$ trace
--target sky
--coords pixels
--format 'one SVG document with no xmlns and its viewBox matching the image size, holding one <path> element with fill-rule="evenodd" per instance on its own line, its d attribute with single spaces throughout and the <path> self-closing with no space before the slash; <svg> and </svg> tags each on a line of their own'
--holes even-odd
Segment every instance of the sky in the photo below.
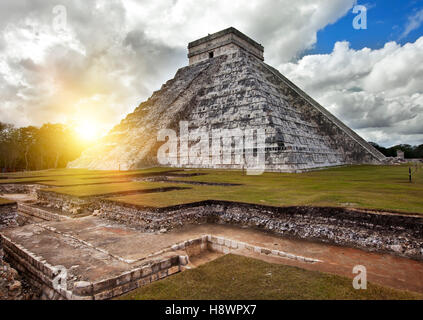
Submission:
<svg viewBox="0 0 423 320">
<path fill-rule="evenodd" d="M 33 125 L 39 126 L 46 122 L 55 123 L 82 124 L 104 134 L 176 73 L 177 69 L 187 65 L 187 43 L 230 26 L 237 28 L 264 46 L 265 62 L 275 67 L 335 115 L 366 139 L 387 147 L 400 143 L 423 144 L 423 1 L 419 0 L 357 0 L 227 0 L 157 0 L 153 1 L 133 0 L 77 0 L 59 2 L 55 0 L 1 0 L 0 6 L 0 121 L 22 126 Z M 353 10 L 365 7 L 367 25 L 363 26 L 363 10 Z M 364 28 L 358 29 L 354 21 Z"/>
</svg>

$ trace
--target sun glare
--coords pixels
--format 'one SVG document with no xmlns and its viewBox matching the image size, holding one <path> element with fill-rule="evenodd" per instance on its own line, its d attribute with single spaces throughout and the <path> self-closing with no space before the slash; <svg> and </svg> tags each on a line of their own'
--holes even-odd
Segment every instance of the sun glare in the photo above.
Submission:
<svg viewBox="0 0 423 320">
<path fill-rule="evenodd" d="M 75 129 L 79 136 L 82 140 L 91 141 L 92 141 L 98 138 L 100 133 L 98 127 L 95 123 L 87 122 L 81 122 L 81 123 L 77 125 Z"/>
</svg>

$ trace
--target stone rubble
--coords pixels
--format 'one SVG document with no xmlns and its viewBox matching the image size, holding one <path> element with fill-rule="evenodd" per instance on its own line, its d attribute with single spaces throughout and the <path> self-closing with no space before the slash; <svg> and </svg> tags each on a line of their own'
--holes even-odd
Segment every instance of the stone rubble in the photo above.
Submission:
<svg viewBox="0 0 423 320">
<path fill-rule="evenodd" d="M 20 276 L 18 272 L 7 263 L 4 259 L 4 253 L 0 243 L 0 300 L 30 300 L 38 298 L 40 294 L 36 289 L 29 285 L 25 279 Z"/>
<path fill-rule="evenodd" d="M 0 230 L 4 228 L 13 227 L 15 227 L 19 225 L 18 220 L 17 205 L 16 203 L 12 203 L 10 204 L 6 204 L 0 205 Z"/>
<path fill-rule="evenodd" d="M 323 242 L 332 243 L 339 245 L 356 247 L 370 251 L 387 252 L 414 259 L 423 260 L 423 218 L 398 214 L 383 214 L 355 209 L 324 207 L 275 207 L 210 200 L 192 204 L 163 209 L 143 208 L 102 199 L 97 215 L 103 218 L 134 226 L 148 232 L 156 232 L 164 229 L 169 230 L 188 224 L 215 223 L 232 224 L 266 230 L 280 235 Z"/>
</svg>

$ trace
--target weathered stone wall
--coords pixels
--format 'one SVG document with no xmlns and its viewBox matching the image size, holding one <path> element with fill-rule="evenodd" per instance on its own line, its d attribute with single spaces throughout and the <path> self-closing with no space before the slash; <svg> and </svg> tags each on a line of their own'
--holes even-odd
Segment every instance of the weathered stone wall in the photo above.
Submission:
<svg viewBox="0 0 423 320">
<path fill-rule="evenodd" d="M 345 158 L 345 163 L 378 163 L 385 161 L 386 157 L 332 114 L 280 73 L 280 72 L 268 65 L 263 63 L 262 66 L 273 74 L 275 78 L 269 77 L 270 81 L 281 87 L 285 95 L 288 99 L 288 103 L 293 106 L 300 112 L 302 118 L 315 124 L 324 135 L 330 138 L 330 147 L 334 150 L 340 149 Z"/>
<path fill-rule="evenodd" d="M 64 194 L 60 194 L 55 192 L 51 192 L 47 190 L 37 190 L 37 198 L 40 203 L 47 207 L 58 209 L 72 214 L 76 214 L 80 213 L 84 210 L 88 210 L 92 211 L 98 208 L 98 205 L 96 201 L 97 197 L 78 197 Z"/>
<path fill-rule="evenodd" d="M 4 250 L 8 260 L 22 272 L 27 276 L 32 285 L 40 290 L 42 299 L 66 300 L 100 300 L 109 299 L 115 297 L 139 287 L 166 277 L 181 271 L 188 262 L 188 257 L 172 250 L 170 247 L 163 251 L 151 255 L 139 266 L 128 267 L 128 271 L 122 273 L 106 279 L 100 279 L 94 282 L 67 280 L 66 287 L 60 287 L 54 284 L 54 280 L 58 274 L 58 270 L 41 257 L 34 254 L 5 236 L 0 234 L 0 239 L 4 246 Z M 195 252 L 195 245 L 201 245 L 202 239 L 196 239 L 195 241 L 187 240 L 187 245 L 192 246 Z M 207 247 L 205 242 L 203 248 Z"/>
<path fill-rule="evenodd" d="M 195 105 L 196 96 L 202 85 L 208 79 L 207 68 L 212 72 L 217 72 L 207 63 L 199 63 L 193 66 L 179 69 L 174 78 L 167 82 L 146 101 L 142 103 L 118 125 L 100 142 L 94 147 L 84 151 L 80 158 L 68 164 L 69 168 L 99 168 L 107 170 L 120 168 L 126 170 L 157 165 L 157 129 L 162 128 L 175 128 L 179 121 L 185 119 L 184 115 L 189 113 L 190 106 Z"/>
<path fill-rule="evenodd" d="M 31 286 L 26 279 L 21 276 L 16 269 L 12 268 L 10 264 L 4 260 L 4 251 L 2 245 L 2 240 L 0 235 L 0 300 L 30 300 L 39 298 L 40 293 L 37 289 Z"/>
<path fill-rule="evenodd" d="M 17 209 L 17 205 L 16 203 L 13 203 L 9 204 L 0 204 L 0 230 L 4 228 L 18 226 L 17 217 L 18 219 Z"/>
<path fill-rule="evenodd" d="M 186 224 L 206 223 L 215 214 L 206 206 L 199 205 L 187 206 L 178 206 L 165 210 L 157 210 L 145 208 L 145 209 L 130 205 L 115 202 L 107 200 L 100 200 L 100 209 L 94 214 L 104 218 L 134 226 L 135 226 L 146 231 L 168 230 L 176 227 L 180 227 Z"/>
<path fill-rule="evenodd" d="M 423 260 L 423 218 L 393 214 L 381 214 L 351 209 L 323 207 L 272 207 L 216 201 L 207 201 L 191 205 L 173 207 L 165 210 L 144 209 L 109 201 L 102 201 L 98 216 L 136 226 L 148 231 L 176 228 L 189 223 L 203 223 L 207 222 L 233 224 L 266 230 L 278 234 L 303 239 L 332 243 L 345 246 L 357 247 L 371 251 L 388 252 L 415 259 Z"/>
<path fill-rule="evenodd" d="M 64 221 L 69 219 L 67 216 L 61 215 L 54 212 L 49 211 L 45 209 L 40 208 L 33 205 L 29 205 L 21 203 L 19 203 L 18 206 L 18 214 L 21 215 L 23 214 L 25 217 L 34 218 L 38 220 L 53 221 Z"/>
<path fill-rule="evenodd" d="M 264 60 L 263 55 L 264 48 L 253 40 L 232 27 L 221 31 L 192 42 L 188 44 L 188 51 L 189 65 L 191 65 L 209 59 L 209 52 L 213 52 L 215 58 L 216 57 L 225 54 L 230 54 L 240 49 L 240 48 L 249 52 L 262 61 Z"/>
<path fill-rule="evenodd" d="M 10 184 L 0 184 L 0 194 L 33 194 L 35 195 L 37 191 L 41 188 L 48 188 L 45 186 L 34 184 L 26 184 L 12 183 Z"/>
<path fill-rule="evenodd" d="M 3 250 L 0 241 L 0 300 L 19 300 L 22 292 L 22 287 L 21 282 L 17 280 L 18 278 L 18 273 L 15 269 L 11 268 L 9 264 L 3 260 Z"/>
</svg>

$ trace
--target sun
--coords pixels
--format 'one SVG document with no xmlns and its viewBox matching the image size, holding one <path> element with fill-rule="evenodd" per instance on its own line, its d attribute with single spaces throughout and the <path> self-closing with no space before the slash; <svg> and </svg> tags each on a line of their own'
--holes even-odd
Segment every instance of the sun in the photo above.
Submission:
<svg viewBox="0 0 423 320">
<path fill-rule="evenodd" d="M 75 130 L 81 139 L 87 141 L 91 141 L 95 140 L 99 137 L 100 131 L 96 123 L 95 122 L 83 121 L 76 125 Z"/>
</svg>

